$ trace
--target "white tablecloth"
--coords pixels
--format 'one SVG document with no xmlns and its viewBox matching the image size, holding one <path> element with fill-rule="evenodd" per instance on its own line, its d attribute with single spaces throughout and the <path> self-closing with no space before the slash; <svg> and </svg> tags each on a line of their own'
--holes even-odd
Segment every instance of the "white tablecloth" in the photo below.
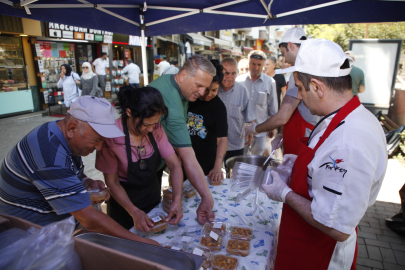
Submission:
<svg viewBox="0 0 405 270">
<path fill-rule="evenodd" d="M 254 215 L 252 215 L 252 208 L 253 194 L 247 196 L 241 203 L 235 203 L 236 192 L 231 192 L 230 187 L 230 179 L 224 179 L 223 184 L 219 186 L 209 186 L 215 202 L 214 211 L 216 216 L 215 220 L 224 222 L 249 225 L 253 225 L 254 233 L 251 241 L 250 252 L 247 257 L 238 257 L 239 261 L 238 270 L 248 270 L 252 269 L 256 270 L 261 269 L 265 270 L 272 269 L 274 264 L 274 253 L 276 242 L 276 233 L 278 229 L 281 215 L 282 203 L 273 201 L 267 198 L 266 194 L 259 192 L 259 204 L 258 209 Z M 146 234 L 141 231 L 132 228 L 131 231 L 143 237 L 147 237 L 153 239 L 162 244 L 171 240 L 180 229 L 180 227 L 198 225 L 196 211 L 201 199 L 198 193 L 190 199 L 183 199 L 183 217 L 177 226 L 169 225 L 165 232 L 158 234 Z M 158 212 L 164 212 L 160 205 L 153 209 L 150 214 Z M 221 251 L 222 255 L 226 253 L 226 240 Z M 183 185 L 189 185 L 188 180 Z"/>
</svg>

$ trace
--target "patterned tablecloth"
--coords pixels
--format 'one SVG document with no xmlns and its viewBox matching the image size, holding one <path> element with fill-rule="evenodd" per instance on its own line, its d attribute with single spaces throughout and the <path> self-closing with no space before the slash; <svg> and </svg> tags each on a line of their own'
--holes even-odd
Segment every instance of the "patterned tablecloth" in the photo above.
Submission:
<svg viewBox="0 0 405 270">
<path fill-rule="evenodd" d="M 215 202 L 214 211 L 216 216 L 214 221 L 220 221 L 238 224 L 253 225 L 254 233 L 251 241 L 250 252 L 247 257 L 239 257 L 238 270 L 247 270 L 252 269 L 257 270 L 261 269 L 265 270 L 272 269 L 274 264 L 274 252 L 276 244 L 276 235 L 279 225 L 282 207 L 282 203 L 276 202 L 271 200 L 263 193 L 259 192 L 258 207 L 257 211 L 252 216 L 252 203 L 254 198 L 253 193 L 249 195 L 240 203 L 236 203 L 235 200 L 237 193 L 230 190 L 230 179 L 224 179 L 223 184 L 218 186 L 209 186 Z M 201 200 L 197 192 L 196 195 L 188 199 L 183 198 L 183 217 L 177 226 L 170 226 L 161 234 L 146 234 L 141 231 L 132 228 L 131 231 L 143 237 L 147 237 L 153 239 L 162 244 L 170 241 L 174 238 L 176 233 L 180 231 L 182 227 L 188 226 L 199 225 L 197 221 L 196 210 Z M 163 212 L 161 205 L 154 209 L 149 213 Z M 226 238 L 220 254 L 226 254 Z M 185 181 L 184 186 L 189 185 L 189 181 Z"/>
</svg>

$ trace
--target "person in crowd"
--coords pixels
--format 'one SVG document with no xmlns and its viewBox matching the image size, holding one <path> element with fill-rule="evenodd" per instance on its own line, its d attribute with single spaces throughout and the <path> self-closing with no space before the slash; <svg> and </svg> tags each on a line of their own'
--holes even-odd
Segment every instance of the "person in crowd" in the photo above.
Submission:
<svg viewBox="0 0 405 270">
<path fill-rule="evenodd" d="M 309 135 L 314 126 L 319 120 L 319 116 L 313 115 L 305 104 L 297 97 L 298 93 L 298 88 L 295 86 L 294 77 L 290 76 L 286 94 L 278 112 L 262 124 L 257 125 L 254 123 L 246 129 L 248 133 L 254 134 L 267 131 L 268 132 L 280 127 L 283 126 L 283 134 L 279 134 L 272 140 L 272 149 L 278 149 L 281 145 L 281 138 L 283 138 L 284 154 L 297 154 L 299 149 L 299 137 L 309 136 Z M 286 30 L 279 45 L 281 51 L 286 61 L 293 66 L 295 63 L 296 59 L 301 43 L 307 39 L 303 28 L 292 28 L 287 30 Z M 280 70 L 276 70 L 276 73 L 286 73 L 286 71 Z"/>
<path fill-rule="evenodd" d="M 106 78 L 108 62 L 108 54 L 104 52 L 102 52 L 101 55 L 101 57 L 96 59 L 92 64 L 92 67 L 93 71 L 98 77 L 99 82 L 103 95 L 104 96 L 106 84 Z"/>
<path fill-rule="evenodd" d="M 162 75 L 177 74 L 179 72 L 178 65 L 178 61 L 174 59 L 174 60 L 171 61 L 171 65 L 164 70 L 162 74 Z"/>
<path fill-rule="evenodd" d="M 266 60 L 264 70 L 266 75 L 267 75 L 275 80 L 277 92 L 278 102 L 278 104 L 279 108 L 281 104 L 281 100 L 284 96 L 286 92 L 286 82 L 285 77 L 281 74 L 275 74 L 276 62 L 276 58 L 274 57 L 270 57 Z"/>
<path fill-rule="evenodd" d="M 239 75 L 244 74 L 248 72 L 249 72 L 249 62 L 247 58 L 242 58 L 238 63 L 238 73 Z"/>
<path fill-rule="evenodd" d="M 282 54 L 278 55 L 276 63 L 276 69 L 282 69 L 283 67 L 284 58 Z"/>
<path fill-rule="evenodd" d="M 186 122 L 187 120 L 187 109 L 189 101 L 193 102 L 205 93 L 206 88 L 210 87 L 213 78 L 216 74 L 216 69 L 208 59 L 201 55 L 195 55 L 187 59 L 177 75 L 164 75 L 152 81 L 149 85 L 159 90 L 163 97 L 164 103 L 168 108 L 169 114 L 166 119 L 161 118 L 160 122 L 164 129 L 169 141 L 176 151 L 179 156 L 186 175 L 191 184 L 196 188 L 201 197 L 201 202 L 197 210 L 197 218 L 199 223 L 204 224 L 208 221 L 212 221 L 215 215 L 212 211 L 214 204 L 213 198 L 208 186 L 204 173 L 196 158 L 191 142 Z M 158 170 L 160 175 L 163 173 L 164 163 Z"/>
<path fill-rule="evenodd" d="M 156 70 L 160 71 L 159 72 L 159 76 L 162 76 L 163 71 L 167 68 L 170 67 L 170 63 L 166 61 L 168 60 L 167 59 L 165 56 L 161 62 L 160 62 L 156 68 Z"/>
<path fill-rule="evenodd" d="M 365 87 L 364 72 L 359 68 L 353 65 L 352 68 L 350 75 L 352 79 L 352 91 L 353 95 L 359 95 L 357 94 L 362 93 L 365 91 Z M 349 50 L 345 52 L 348 56 L 352 58 L 355 63 L 355 56 L 353 51 Z"/>
<path fill-rule="evenodd" d="M 115 120 L 116 126 L 124 133 L 126 137 L 107 139 L 104 143 L 103 148 L 97 151 L 96 162 L 96 169 L 103 172 L 106 184 L 109 188 L 112 197 L 108 202 L 108 215 L 126 229 L 134 227 L 147 233 L 154 226 L 146 214 L 161 202 L 161 183 L 158 178 L 157 171 L 163 158 L 173 176 L 173 201 L 168 218 L 170 224 L 176 225 L 182 217 L 181 198 L 183 178 L 181 165 L 159 121 L 160 117 L 167 118 L 168 110 L 159 91 L 152 87 L 144 87 L 136 89 L 130 86 L 123 86 L 118 93 L 118 101 L 115 106 L 119 111 L 121 117 Z"/>
<path fill-rule="evenodd" d="M 139 88 L 139 86 L 141 79 L 141 72 L 139 66 L 134 63 L 132 63 L 134 62 L 130 59 L 127 60 L 128 65 L 123 69 L 123 74 L 127 74 L 128 78 L 128 84 L 134 88 Z"/>
<path fill-rule="evenodd" d="M 155 241 L 137 236 L 125 229 L 108 216 L 92 206 L 89 194 L 86 190 L 90 188 L 107 189 L 102 181 L 91 179 L 84 174 L 84 166 L 81 158 L 90 154 L 95 150 L 100 150 L 106 138 L 115 138 L 125 136 L 115 124 L 114 115 L 114 109 L 106 99 L 88 96 L 84 96 L 77 99 L 72 105 L 68 115 L 62 120 L 48 122 L 39 126 L 26 135 L 6 156 L 0 170 L 0 212 L 7 215 L 12 215 L 43 226 L 73 216 L 84 227 L 88 230 L 113 236 L 151 244 L 160 245 Z M 110 197 L 107 192 L 106 201 Z"/>
<path fill-rule="evenodd" d="M 228 129 L 226 107 L 219 97 L 217 96 L 219 87 L 223 79 L 223 69 L 218 60 L 210 60 L 216 69 L 216 74 L 213 79 L 210 86 L 206 89 L 204 95 L 199 97 L 195 102 L 189 102 L 187 123 L 193 149 L 204 173 L 213 182 L 219 181 L 223 179 L 222 164 L 226 152 L 227 142 L 227 135 Z"/>
<path fill-rule="evenodd" d="M 282 59 L 282 65 L 281 69 L 285 69 L 292 66 L 291 65 L 291 64 L 287 62 L 286 61 L 284 57 Z M 288 89 L 288 84 L 291 74 L 290 72 L 286 72 L 288 73 L 283 73 L 285 80 L 287 84 L 286 86 Z"/>
<path fill-rule="evenodd" d="M 82 91 L 82 96 L 87 95 L 99 97 L 103 97 L 103 94 L 101 90 L 98 85 L 98 79 L 97 75 L 93 72 L 91 68 L 91 64 L 88 62 L 84 62 L 82 65 L 82 70 L 83 70 L 82 74 L 81 79 L 80 81 L 76 79 L 76 83 L 78 86 Z"/>
<path fill-rule="evenodd" d="M 71 67 L 67 64 L 63 64 L 62 66 L 61 64 L 61 69 L 60 78 L 57 84 L 57 87 L 63 89 L 63 92 L 64 102 L 67 108 L 69 108 L 73 102 L 75 102 L 80 95 L 81 95 L 81 91 L 77 85 L 75 81 L 80 80 L 80 76 L 76 73 L 72 71 Z"/>
<path fill-rule="evenodd" d="M 275 80 L 262 72 L 267 57 L 262 51 L 254 50 L 248 55 L 249 65 L 249 72 L 241 75 L 236 78 L 236 81 L 244 85 L 248 91 L 255 108 L 256 116 L 255 124 L 260 124 L 266 121 L 270 117 L 277 113 L 278 109 L 278 101 Z M 249 150 L 252 155 L 258 155 L 262 156 L 264 152 L 267 139 L 266 132 L 262 132 L 262 133 L 254 135 L 254 139 L 252 143 L 244 147 L 244 155 L 248 154 Z"/>
<path fill-rule="evenodd" d="M 244 127 L 246 123 L 253 123 L 256 118 L 255 108 L 251 99 L 249 92 L 243 84 L 235 81 L 237 74 L 237 63 L 235 59 L 228 57 L 222 60 L 221 64 L 224 68 L 224 78 L 218 92 L 218 96 L 224 103 L 227 111 L 228 133 L 227 151 L 224 160 L 225 166 L 228 159 L 236 156 L 243 155 L 245 143 L 248 146 L 253 140 L 253 135 L 245 135 L 245 131 Z"/>
<path fill-rule="evenodd" d="M 261 185 L 271 200 L 284 202 L 282 211 L 275 265 L 275 269 L 340 269 L 345 270 L 356 269 L 357 245 L 357 237 L 356 228 L 369 206 L 374 204 L 382 184 L 387 165 L 386 139 L 382 128 L 376 117 L 361 104 L 357 96 L 353 96 L 351 89 L 352 84 L 350 75 L 352 59 L 345 54 L 339 45 L 329 40 L 312 39 L 302 43 L 294 66 L 289 69 L 293 74 L 298 91 L 298 98 L 302 99 L 313 115 L 323 116 L 309 136 L 300 138 L 300 149 L 298 155 L 285 155 L 283 163 L 278 167 L 282 173 L 272 172 L 273 182 L 269 185 Z"/>
</svg>

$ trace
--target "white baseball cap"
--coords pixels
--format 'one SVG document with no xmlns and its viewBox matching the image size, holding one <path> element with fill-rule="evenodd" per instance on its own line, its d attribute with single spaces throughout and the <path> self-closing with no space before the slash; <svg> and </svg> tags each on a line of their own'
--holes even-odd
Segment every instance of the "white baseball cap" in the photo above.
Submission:
<svg viewBox="0 0 405 270">
<path fill-rule="evenodd" d="M 71 106 L 69 113 L 74 117 L 79 120 L 86 122 L 100 135 L 106 138 L 112 138 L 125 136 L 125 134 L 115 125 L 114 110 L 110 102 L 105 99 L 87 95 L 79 97 Z"/>
<path fill-rule="evenodd" d="M 353 60 L 343 52 L 342 48 L 337 44 L 329 40 L 321 39 L 311 39 L 302 43 L 298 52 L 294 66 L 284 69 L 276 70 L 276 74 L 282 74 L 296 71 L 316 76 L 325 77 L 340 77 L 349 75 L 352 68 Z M 341 67 L 347 59 L 349 62 L 350 66 L 349 68 L 341 69 Z"/>
<path fill-rule="evenodd" d="M 304 29 L 302 28 L 291 28 L 287 30 L 286 30 L 279 44 L 283 43 L 287 43 L 289 42 L 299 44 L 306 40 L 306 34 Z M 301 39 L 304 37 L 305 37 L 305 39 Z"/>
</svg>

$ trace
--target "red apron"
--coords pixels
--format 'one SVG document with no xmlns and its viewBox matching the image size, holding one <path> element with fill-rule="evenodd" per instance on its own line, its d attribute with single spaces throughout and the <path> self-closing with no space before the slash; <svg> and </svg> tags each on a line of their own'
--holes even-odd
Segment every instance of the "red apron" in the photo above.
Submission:
<svg viewBox="0 0 405 270">
<path fill-rule="evenodd" d="M 299 140 L 300 138 L 305 136 L 306 127 L 311 130 L 315 127 L 303 119 L 297 107 L 288 122 L 284 125 L 283 130 L 283 138 L 284 154 L 293 154 L 298 155 L 300 145 Z"/>
<path fill-rule="evenodd" d="M 288 270 L 292 269 L 309 270 L 317 269 L 318 270 L 327 270 L 337 242 L 337 241 L 325 234 L 308 223 L 294 210 L 286 204 L 283 205 L 278 242 L 277 255 L 275 265 L 275 270 Z M 343 120 L 354 110 L 361 104 L 356 95 L 344 106 L 339 111 L 334 117 L 319 141 L 313 149 L 307 147 L 308 137 L 299 139 L 300 145 L 300 151 L 293 168 L 292 177 L 290 187 L 294 192 L 307 199 L 313 201 L 309 195 L 307 177 L 308 168 L 307 167 L 312 160 L 317 150 L 335 129 L 339 124 Z M 357 242 L 354 259 L 351 269 L 356 269 L 357 247 Z"/>
</svg>

